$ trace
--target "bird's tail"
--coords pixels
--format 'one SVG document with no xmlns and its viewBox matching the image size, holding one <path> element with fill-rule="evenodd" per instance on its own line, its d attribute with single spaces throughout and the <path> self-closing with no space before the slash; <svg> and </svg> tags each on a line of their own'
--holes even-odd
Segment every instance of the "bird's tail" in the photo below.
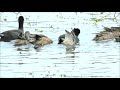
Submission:
<svg viewBox="0 0 120 90">
<path fill-rule="evenodd" d="M 5 34 L 0 33 L 0 41 L 1 39 L 4 35 Z"/>
<path fill-rule="evenodd" d="M 4 34 L 0 33 L 0 37 L 4 36 Z"/>
</svg>

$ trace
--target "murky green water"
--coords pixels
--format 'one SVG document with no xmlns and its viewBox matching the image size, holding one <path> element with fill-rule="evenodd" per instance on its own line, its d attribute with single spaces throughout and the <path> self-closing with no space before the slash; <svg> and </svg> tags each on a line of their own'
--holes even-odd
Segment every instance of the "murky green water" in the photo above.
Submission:
<svg viewBox="0 0 120 90">
<path fill-rule="evenodd" d="M 25 20 L 24 25 L 24 31 L 30 31 L 30 33 L 39 33 L 43 34 L 47 36 L 53 40 L 53 43 L 40 48 L 37 50 L 34 49 L 32 45 L 19 46 L 15 47 L 12 42 L 0 42 L 0 77 L 3 78 L 57 78 L 81 78 L 88 77 L 86 78 L 99 77 L 106 77 L 111 78 L 115 77 L 119 78 L 120 76 L 120 43 L 116 42 L 113 40 L 107 42 L 103 42 L 97 43 L 91 40 L 94 38 L 95 34 L 101 31 L 103 31 L 103 26 L 110 27 L 115 26 L 119 26 L 120 24 L 120 17 L 117 17 L 118 21 L 117 20 L 118 23 L 111 21 L 113 20 L 106 19 L 100 22 L 99 22 L 95 25 L 93 20 L 91 19 L 94 18 L 100 18 L 104 16 L 108 15 L 106 18 L 113 18 L 114 14 L 114 12 L 109 14 L 109 12 L 101 14 L 102 13 L 96 12 L 98 13 L 92 12 L 81 12 L 83 13 L 77 12 L 78 13 L 72 12 L 27 12 L 15 13 L 3 12 L 5 13 L 0 13 L 0 32 L 6 31 L 7 30 L 16 29 L 18 26 L 17 19 L 20 15 L 24 16 Z M 58 45 L 58 40 L 57 42 L 59 35 L 60 35 L 65 33 L 65 29 L 71 32 L 71 28 L 80 28 L 81 32 L 79 36 L 80 41 L 80 45 L 76 46 L 75 50 L 70 52 L 66 51 L 66 47 L 63 45 Z"/>
</svg>

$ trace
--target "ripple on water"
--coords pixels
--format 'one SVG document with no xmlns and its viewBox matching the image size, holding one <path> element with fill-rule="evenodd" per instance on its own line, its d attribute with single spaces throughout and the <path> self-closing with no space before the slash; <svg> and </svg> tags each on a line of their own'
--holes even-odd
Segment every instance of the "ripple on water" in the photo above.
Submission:
<svg viewBox="0 0 120 90">
<path fill-rule="evenodd" d="M 99 42 L 92 41 L 92 40 L 96 34 L 93 34 L 97 32 L 103 31 L 103 25 L 111 27 L 112 26 L 118 26 L 115 22 L 106 20 L 102 21 L 96 25 L 92 24 L 95 22 L 90 19 L 96 17 L 97 18 L 108 14 L 109 13 L 100 14 L 99 12 L 94 14 L 90 13 L 78 13 L 80 12 L 74 13 L 75 12 L 69 13 L 63 13 L 59 12 L 53 13 L 32 13 L 32 14 L 28 12 L 26 13 L 23 12 L 22 15 L 28 18 L 29 19 L 25 19 L 24 31 L 28 31 L 27 30 L 33 33 L 43 34 L 49 37 L 53 40 L 53 44 L 47 45 L 38 49 L 33 49 L 34 45 L 17 46 L 17 47 L 13 46 L 14 43 L 6 42 L 0 42 L 0 61 L 1 77 L 25 77 L 36 78 L 36 77 L 40 78 L 40 77 L 44 78 L 49 77 L 72 78 L 80 78 L 87 77 L 91 78 L 96 77 L 120 77 L 119 69 L 120 63 L 120 55 L 119 53 L 120 49 L 120 44 L 116 42 L 114 42 L 114 40 Z M 76 28 L 74 27 L 80 28 L 81 32 L 79 36 L 80 40 L 80 45 L 77 45 L 73 51 L 67 51 L 65 46 L 63 45 L 58 45 L 58 39 L 59 35 L 61 35 L 65 33 L 64 29 L 66 29 L 71 32 L 71 28 Z M 1 26 L 1 30 L 3 31 L 11 29 L 17 28 L 17 19 L 13 17 L 8 16 L 12 14 L 6 14 L 4 13 L 1 18 L 3 21 L 4 15 L 8 17 L 9 17 L 9 24 L 8 26 L 8 22 L 2 22 Z"/>
</svg>

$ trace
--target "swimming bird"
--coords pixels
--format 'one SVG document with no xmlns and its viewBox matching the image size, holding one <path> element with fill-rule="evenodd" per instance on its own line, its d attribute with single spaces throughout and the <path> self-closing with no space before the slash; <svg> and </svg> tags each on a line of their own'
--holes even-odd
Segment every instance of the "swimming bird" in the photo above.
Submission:
<svg viewBox="0 0 120 90">
<path fill-rule="evenodd" d="M 15 41 L 14 47 L 15 46 L 26 45 L 31 43 L 35 40 L 34 39 L 33 37 L 32 39 L 29 31 L 26 31 L 24 35 L 24 36 L 21 37 L 20 35 L 18 40 L 17 38 Z"/>
<path fill-rule="evenodd" d="M 24 17 L 23 16 L 19 16 L 18 21 L 18 25 L 19 23 L 18 29 L 14 30 L 10 30 L 0 33 L 0 41 L 3 41 L 8 42 L 12 40 L 18 39 L 21 34 L 22 36 L 24 32 L 23 29 Z"/>
<path fill-rule="evenodd" d="M 116 37 L 115 40 L 116 42 L 120 42 L 120 36 L 118 37 Z"/>
<path fill-rule="evenodd" d="M 65 30 L 66 32 L 64 41 L 62 43 L 67 46 L 75 46 L 76 45 L 78 41 L 76 40 L 78 40 L 76 35 L 75 35 L 74 31 L 68 32 L 70 31 Z"/>
<path fill-rule="evenodd" d="M 107 28 L 109 27 L 104 27 L 105 30 L 100 32 L 97 34 L 96 35 L 93 39 L 95 41 L 99 41 L 108 40 L 112 39 L 111 40 L 119 37 L 120 35 L 120 27 L 115 27 Z M 117 38 L 117 40 L 118 40 L 118 39 Z"/>
<path fill-rule="evenodd" d="M 78 37 L 80 33 L 80 29 L 76 28 L 75 28 L 70 32 L 74 32 L 75 36 L 76 34 L 77 44 L 79 42 L 79 38 Z M 65 38 L 65 34 L 61 35 L 60 35 L 58 39 L 58 44 L 62 44 L 62 42 L 63 42 Z"/>
<path fill-rule="evenodd" d="M 36 49 L 40 47 L 45 45 L 50 44 L 53 42 L 51 39 L 44 35 L 40 34 L 31 34 L 31 37 L 32 35 L 35 39 L 34 42 L 32 42 L 34 45 L 35 50 Z"/>
</svg>

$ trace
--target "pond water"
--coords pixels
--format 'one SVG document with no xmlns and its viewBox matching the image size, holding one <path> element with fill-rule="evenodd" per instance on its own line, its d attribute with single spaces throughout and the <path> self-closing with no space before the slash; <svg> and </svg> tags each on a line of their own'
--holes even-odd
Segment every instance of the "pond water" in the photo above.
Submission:
<svg viewBox="0 0 120 90">
<path fill-rule="evenodd" d="M 17 20 L 20 15 L 24 16 L 24 31 L 30 31 L 30 33 L 44 34 L 53 40 L 53 43 L 49 45 L 45 45 L 44 47 L 40 47 L 39 49 L 35 49 L 33 48 L 34 46 L 30 44 L 29 45 L 17 46 L 13 46 L 13 42 L 0 42 L 0 78 L 100 78 L 98 77 L 105 78 L 120 78 L 120 43 L 113 40 L 106 41 L 102 42 L 98 42 L 92 41 L 96 34 L 94 34 L 104 30 L 102 26 L 110 27 L 115 26 L 119 26 L 120 24 L 120 17 L 117 17 L 118 22 L 111 20 L 114 16 L 114 12 L 103 12 L 105 13 L 97 12 L 19 12 L 21 13 L 15 12 L 0 12 L 0 32 L 2 32 L 8 30 L 16 29 L 18 28 L 18 24 Z M 63 34 L 65 33 L 65 29 L 71 32 L 71 28 L 80 28 L 81 32 L 79 36 L 80 42 L 80 44 L 76 46 L 74 51 L 68 51 L 66 50 L 66 46 L 57 44 L 59 35 Z M 94 18 L 107 18 L 95 24 L 94 23 Z M 118 11 L 117 14 L 120 14 Z M 103 17 L 106 16 L 108 17 Z"/>
</svg>

